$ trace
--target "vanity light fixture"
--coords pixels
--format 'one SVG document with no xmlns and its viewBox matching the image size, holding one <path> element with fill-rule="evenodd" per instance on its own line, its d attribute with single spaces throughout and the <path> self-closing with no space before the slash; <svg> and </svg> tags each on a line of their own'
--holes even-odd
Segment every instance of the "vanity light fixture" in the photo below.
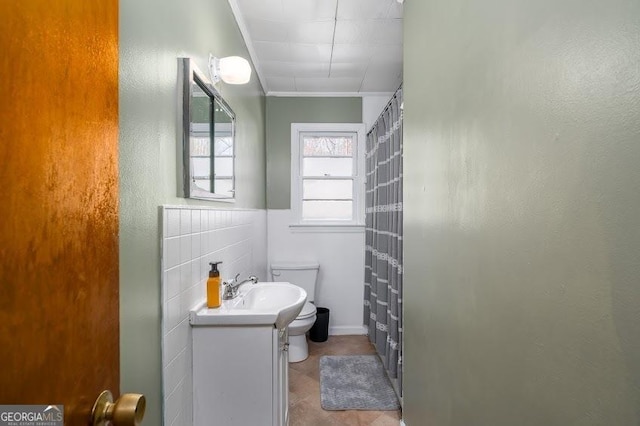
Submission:
<svg viewBox="0 0 640 426">
<path fill-rule="evenodd" d="M 247 60 L 238 56 L 231 56 L 222 58 L 218 58 L 210 54 L 209 59 L 209 68 L 211 79 L 214 85 L 218 83 L 221 80 L 228 84 L 245 84 L 249 82 L 251 73 L 251 66 Z"/>
</svg>

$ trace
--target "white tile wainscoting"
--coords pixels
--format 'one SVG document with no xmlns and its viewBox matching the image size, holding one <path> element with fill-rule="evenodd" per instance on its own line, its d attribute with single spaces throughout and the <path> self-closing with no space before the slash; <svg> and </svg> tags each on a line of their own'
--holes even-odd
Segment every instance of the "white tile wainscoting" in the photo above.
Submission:
<svg viewBox="0 0 640 426">
<path fill-rule="evenodd" d="M 347 232 L 337 229 L 315 232 L 311 229 L 303 230 L 293 230 L 289 225 L 294 222 L 292 210 L 268 210 L 267 216 L 268 230 L 268 251 L 269 263 L 287 261 L 317 261 L 320 265 L 316 291 L 316 305 L 330 309 L 329 322 L 329 335 L 367 334 L 367 330 L 363 325 L 364 271 L 364 257 L 365 241 L 364 226 L 360 232 Z"/>
<path fill-rule="evenodd" d="M 266 210 L 217 209 L 201 206 L 161 206 L 161 232 L 162 349 L 164 424 L 168 426 L 182 426 L 192 424 L 192 379 L 191 330 L 188 318 L 190 309 L 206 300 L 206 282 L 210 261 L 222 261 L 220 268 L 222 279 L 230 278 L 239 273 L 243 276 L 255 274 L 263 281 L 269 280 L 266 262 L 267 237 Z"/>
<path fill-rule="evenodd" d="M 364 233 L 323 232 L 319 233 L 292 232 L 289 226 L 291 219 L 291 210 L 254 210 L 215 209 L 202 206 L 161 206 L 161 227 L 162 345 L 163 417 L 165 426 L 187 426 L 192 424 L 192 373 L 191 330 L 188 319 L 189 310 L 206 299 L 206 281 L 211 261 L 224 261 L 220 267 L 222 279 L 229 278 L 239 273 L 243 276 L 254 274 L 262 281 L 272 281 L 267 262 L 287 260 L 315 260 L 321 264 L 317 292 L 317 305 L 331 308 L 329 333 L 333 335 L 344 334 L 365 334 L 366 330 L 362 325 L 362 313 L 364 277 Z"/>
</svg>

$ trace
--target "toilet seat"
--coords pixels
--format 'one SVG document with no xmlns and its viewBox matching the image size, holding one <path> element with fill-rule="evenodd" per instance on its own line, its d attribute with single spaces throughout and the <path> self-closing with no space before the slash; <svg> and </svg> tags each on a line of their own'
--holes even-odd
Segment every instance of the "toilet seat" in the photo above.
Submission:
<svg viewBox="0 0 640 426">
<path fill-rule="evenodd" d="M 311 303 L 307 301 L 304 305 L 300 313 L 296 318 L 296 320 L 299 320 L 309 318 L 316 315 L 316 310 L 317 312 L 316 306 Z"/>
</svg>

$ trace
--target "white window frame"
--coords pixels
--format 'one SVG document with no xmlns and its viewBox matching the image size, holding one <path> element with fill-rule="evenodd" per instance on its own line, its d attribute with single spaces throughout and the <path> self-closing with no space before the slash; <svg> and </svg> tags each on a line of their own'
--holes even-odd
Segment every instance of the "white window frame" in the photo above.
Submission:
<svg viewBox="0 0 640 426">
<path fill-rule="evenodd" d="M 293 231 L 314 232 L 364 232 L 365 210 L 365 126 L 361 123 L 291 123 L 291 206 L 293 218 L 293 223 L 289 226 Z M 302 185 L 303 179 L 301 175 L 302 165 L 301 135 L 306 133 L 356 133 L 356 146 L 353 147 L 355 152 L 354 170 L 353 207 L 353 219 L 349 221 L 345 220 L 302 220 Z"/>
</svg>

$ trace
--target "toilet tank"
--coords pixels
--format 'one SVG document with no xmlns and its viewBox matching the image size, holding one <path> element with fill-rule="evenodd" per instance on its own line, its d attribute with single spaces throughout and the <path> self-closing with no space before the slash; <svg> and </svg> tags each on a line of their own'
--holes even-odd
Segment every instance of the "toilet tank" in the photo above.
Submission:
<svg viewBox="0 0 640 426">
<path fill-rule="evenodd" d="M 307 294 L 307 301 L 312 302 L 315 300 L 315 293 L 319 264 L 316 262 L 275 262 L 271 264 L 271 277 L 274 282 L 289 282 L 303 288 Z"/>
</svg>

